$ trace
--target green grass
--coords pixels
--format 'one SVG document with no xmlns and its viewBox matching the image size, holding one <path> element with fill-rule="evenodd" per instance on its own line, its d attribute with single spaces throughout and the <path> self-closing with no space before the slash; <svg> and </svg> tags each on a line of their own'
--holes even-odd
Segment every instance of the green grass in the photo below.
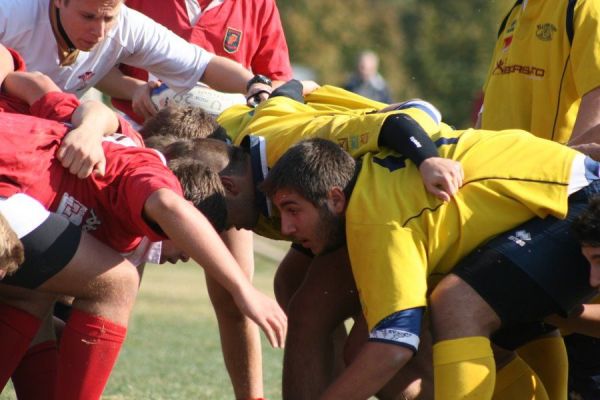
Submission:
<svg viewBox="0 0 600 400">
<path fill-rule="evenodd" d="M 230 399 L 234 397 L 222 358 L 216 321 L 207 293 L 202 269 L 193 263 L 174 265 L 147 265 L 139 295 L 130 324 L 128 336 L 102 399 L 111 400 L 133 400 Z M 263 335 L 263 361 L 265 394 L 268 399 L 280 399 L 281 366 L 283 351 L 270 348 Z M 256 265 L 255 284 L 264 291 L 272 294 L 272 280 L 276 265 L 275 257 L 256 255 Z M 0 396 L 0 400 L 15 399 L 12 387 L 7 387 Z"/>
</svg>

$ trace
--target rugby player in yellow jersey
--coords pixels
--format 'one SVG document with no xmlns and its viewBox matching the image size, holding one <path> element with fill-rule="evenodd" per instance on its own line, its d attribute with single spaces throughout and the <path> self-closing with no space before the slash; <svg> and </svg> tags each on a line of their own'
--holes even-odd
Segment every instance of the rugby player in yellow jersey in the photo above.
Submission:
<svg viewBox="0 0 600 400">
<path fill-rule="evenodd" d="M 328 142 L 312 139 L 293 147 L 275 163 L 262 187 L 280 211 L 282 231 L 318 255 L 346 242 L 353 274 L 371 337 L 353 361 L 319 399 L 364 399 L 374 394 L 410 360 L 418 347 L 423 313 L 427 303 L 427 292 L 442 278 L 431 299 L 435 345 L 434 350 L 435 395 L 437 399 L 491 399 L 494 392 L 495 369 L 489 336 L 500 328 L 510 331 L 517 325 L 536 324 L 549 314 L 569 312 L 595 290 L 588 285 L 589 268 L 574 239 L 568 239 L 568 219 L 586 207 L 588 185 L 597 190 L 598 180 L 598 164 L 573 150 L 517 130 L 497 132 L 479 131 L 444 130 L 432 136 L 441 155 L 461 162 L 465 171 L 464 185 L 450 202 L 441 202 L 417 185 L 418 175 L 413 163 L 391 151 L 367 154 L 358 162 Z M 477 253 L 461 264 L 461 269 L 470 273 L 449 274 L 460 259 L 489 239 L 507 231 L 481 250 L 485 257 L 480 265 L 473 262 L 481 259 Z M 538 226 L 518 226 L 536 216 L 546 218 L 533 220 Z M 529 387 L 531 399 L 540 388 Z"/>
<path fill-rule="evenodd" d="M 462 171 L 458 163 L 436 157 L 437 150 L 426 134 L 440 130 L 440 116 L 434 107 L 423 101 L 412 101 L 391 107 L 331 86 L 321 87 L 302 99 L 302 85 L 293 81 L 276 90 L 273 97 L 255 109 L 242 106 L 229 108 L 218 119 L 237 143 L 241 144 L 245 151 L 213 141 L 202 141 L 168 146 L 164 151 L 167 158 L 182 152 L 194 152 L 197 157 L 219 172 L 227 192 L 229 222 L 239 228 L 251 229 L 263 236 L 280 239 L 278 214 L 272 212 L 270 204 L 255 188 L 264 178 L 269 168 L 288 147 L 304 138 L 317 136 L 329 138 L 341 144 L 357 156 L 367 151 L 376 151 L 380 146 L 394 146 L 419 164 L 427 190 L 447 201 L 462 183 Z M 295 246 L 288 253 L 278 269 L 275 290 L 280 303 L 287 307 L 291 324 L 328 332 L 343 321 L 342 314 L 347 316 L 361 312 L 357 301 L 352 304 L 353 310 L 340 312 L 336 303 L 326 303 L 326 298 L 337 298 L 338 294 L 356 298 L 353 280 L 349 273 L 334 281 L 330 279 L 311 279 L 306 270 L 317 270 L 319 275 L 349 270 L 345 249 L 317 258 Z M 322 348 L 312 351 L 305 345 L 302 337 L 289 335 L 284 364 L 284 391 L 303 398 L 315 398 L 332 379 L 332 363 L 331 348 Z M 303 291 L 290 302 L 306 275 L 304 286 L 312 289 Z M 311 315 L 310 321 L 305 321 L 305 315 Z"/>
<path fill-rule="evenodd" d="M 484 103 L 481 114 L 481 128 L 495 130 L 519 128 L 526 130 L 538 136 L 569 145 L 595 158 L 600 160 L 600 115 L 597 111 L 600 103 L 600 59 L 598 51 L 600 47 L 600 2 L 593 0 L 518 0 L 508 13 L 500 27 L 484 88 Z M 559 335 L 552 340 L 544 337 L 543 342 L 527 346 L 536 349 L 519 349 L 520 353 L 527 356 L 527 361 L 547 384 L 551 397 L 563 399 L 567 397 L 567 382 L 558 380 L 555 373 L 561 363 L 563 370 L 570 369 L 569 387 L 584 399 L 594 399 L 600 397 L 600 341 L 579 335 L 570 335 L 563 340 Z M 565 343 L 569 354 L 568 363 Z"/>
<path fill-rule="evenodd" d="M 481 114 L 481 128 L 494 130 L 518 128 L 526 130 L 538 136 L 565 144 L 597 143 L 599 117 L 596 111 L 600 100 L 600 58 L 598 54 L 600 43 L 600 4 L 593 0 L 561 1 L 529 0 L 518 1 L 509 13 L 501 27 L 494 50 L 484 89 L 484 102 Z"/>
</svg>

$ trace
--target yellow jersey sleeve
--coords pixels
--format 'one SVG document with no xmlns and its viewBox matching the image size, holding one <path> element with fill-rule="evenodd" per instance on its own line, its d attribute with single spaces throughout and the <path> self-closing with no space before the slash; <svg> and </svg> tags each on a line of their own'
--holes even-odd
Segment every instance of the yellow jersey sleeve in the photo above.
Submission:
<svg viewBox="0 0 600 400">
<path fill-rule="evenodd" d="M 348 223 L 346 228 L 348 248 L 362 308 L 370 331 L 381 320 L 397 311 L 418 307 L 426 306 L 427 278 L 428 261 L 425 247 L 417 234 L 409 229 L 392 224 L 380 225 L 370 225 L 366 220 L 364 225 L 353 221 Z M 365 267 L 356 269 L 354 265 Z"/>
</svg>

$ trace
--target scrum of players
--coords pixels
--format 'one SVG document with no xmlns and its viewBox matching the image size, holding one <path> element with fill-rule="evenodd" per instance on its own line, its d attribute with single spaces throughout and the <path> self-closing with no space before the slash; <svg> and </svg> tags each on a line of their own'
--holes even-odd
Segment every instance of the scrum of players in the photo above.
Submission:
<svg viewBox="0 0 600 400">
<path fill-rule="evenodd" d="M 594 301 L 600 281 L 600 166 L 597 161 L 596 112 L 600 74 L 580 72 L 600 70 L 600 61 L 575 59 L 572 75 L 532 83 L 519 74 L 490 74 L 477 128 L 458 131 L 447 125 L 434 105 L 420 99 L 384 104 L 333 86 L 294 80 L 274 1 L 196 2 L 196 19 L 159 20 L 160 7 L 136 0 L 17 0 L 0 4 L 0 17 L 5 28 L 0 34 L 0 329 L 0 387 L 12 379 L 18 399 L 100 399 L 120 352 L 146 262 L 159 263 L 192 259 L 204 268 L 219 321 L 223 352 L 236 399 L 263 399 L 259 328 L 272 346 L 284 348 L 282 394 L 287 399 L 564 399 L 574 396 L 563 335 L 600 336 L 600 314 Z M 558 17 L 551 13 L 552 5 L 517 5 L 508 14 L 499 37 L 499 58 L 513 45 L 519 57 L 527 57 L 522 48 L 538 44 L 509 42 L 520 18 L 536 7 L 559 28 L 555 36 L 568 39 L 573 52 L 585 52 L 580 38 L 598 22 L 594 2 L 582 0 L 575 7 L 575 36 L 569 33 L 570 4 Z M 560 86 L 555 125 L 522 126 L 512 111 L 501 111 L 493 105 L 507 96 L 506 81 L 539 97 L 537 85 Z M 290 242 L 290 247 L 274 274 L 275 300 L 252 286 L 252 234 Z M 245 21 L 241 30 L 227 28 L 216 44 L 183 40 L 185 28 L 196 29 L 198 18 L 212 18 L 224 26 L 232 22 L 215 11 L 228 6 L 244 21 L 244 5 L 269 9 L 273 24 Z M 98 101 L 78 99 L 93 86 L 111 96 L 118 113 Z M 254 42 L 242 34 L 266 25 L 268 44 Z M 252 62 L 230 55 L 245 45 L 258 55 Z M 570 93 L 584 79 L 587 92 Z M 535 99 L 527 112 L 539 119 Z M 186 7 L 187 2 L 173 1 L 173 7 Z M 268 58 L 276 47 L 282 54 Z M 354 321 L 348 333 L 344 322 Z"/>
</svg>

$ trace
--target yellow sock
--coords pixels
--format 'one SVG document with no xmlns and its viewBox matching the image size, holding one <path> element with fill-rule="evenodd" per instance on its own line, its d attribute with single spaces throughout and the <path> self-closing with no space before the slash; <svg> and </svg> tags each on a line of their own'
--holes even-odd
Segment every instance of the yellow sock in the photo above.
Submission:
<svg viewBox="0 0 600 400">
<path fill-rule="evenodd" d="M 498 371 L 496 375 L 496 381 L 493 400 L 548 400 L 548 396 L 544 387 L 540 380 L 533 370 L 519 357 L 515 357 L 512 361 Z"/>
<path fill-rule="evenodd" d="M 533 369 L 540 379 L 544 386 L 550 400 L 562 400 L 567 398 L 568 388 L 568 360 L 565 346 L 562 337 L 547 337 L 535 340 L 519 348 L 517 352 L 522 359 Z"/>
<path fill-rule="evenodd" d="M 433 346 L 435 400 L 458 400 L 473 399 L 480 400 L 491 399 L 494 390 L 495 376 L 495 364 L 489 339 L 480 336 L 441 341 Z"/>
</svg>

